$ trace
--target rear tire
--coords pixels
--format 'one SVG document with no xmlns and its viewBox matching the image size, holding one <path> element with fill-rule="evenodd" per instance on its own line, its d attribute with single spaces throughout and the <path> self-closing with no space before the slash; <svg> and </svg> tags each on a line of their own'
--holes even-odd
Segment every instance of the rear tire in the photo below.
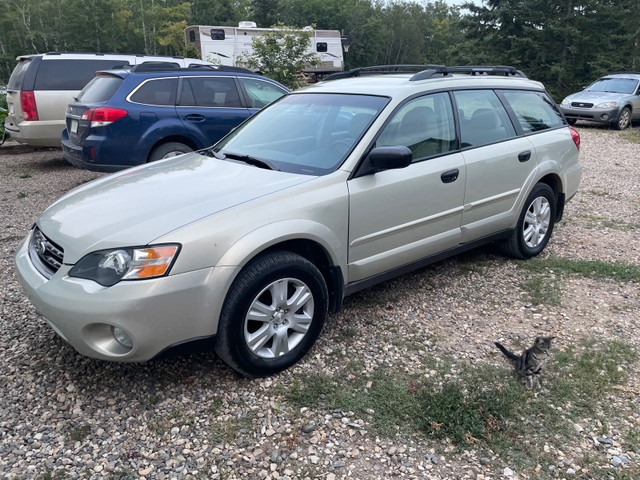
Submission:
<svg viewBox="0 0 640 480">
<path fill-rule="evenodd" d="M 151 162 L 180 155 L 186 153 L 194 151 L 192 148 L 182 143 L 176 142 L 166 142 L 155 147 L 150 153 L 148 161 Z"/>
<path fill-rule="evenodd" d="M 508 256 L 519 259 L 527 259 L 537 255 L 545 248 L 552 234 L 556 216 L 556 198 L 552 189 L 544 183 L 538 183 L 534 187 L 525 202 L 515 229 L 511 233 L 509 237 L 500 245 L 502 253 Z"/>
<path fill-rule="evenodd" d="M 328 291 L 323 276 L 316 266 L 301 256 L 287 251 L 279 251 L 259 256 L 245 266 L 233 283 L 225 300 L 220 317 L 216 339 L 216 351 L 222 360 L 234 369 L 247 377 L 262 377 L 271 375 L 290 367 L 301 359 L 312 347 L 319 335 L 327 315 L 328 305 Z"/>
</svg>

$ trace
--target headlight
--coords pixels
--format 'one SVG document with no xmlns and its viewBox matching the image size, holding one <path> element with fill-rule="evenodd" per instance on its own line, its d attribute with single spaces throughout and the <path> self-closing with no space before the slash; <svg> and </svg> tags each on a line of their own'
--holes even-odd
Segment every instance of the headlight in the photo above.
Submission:
<svg viewBox="0 0 640 480">
<path fill-rule="evenodd" d="M 606 102 L 596 105 L 596 108 L 613 108 L 616 106 L 616 102 Z"/>
<path fill-rule="evenodd" d="M 570 103 L 566 97 L 561 103 L 561 105 L 562 105 L 566 106 L 570 104 Z"/>
<path fill-rule="evenodd" d="M 79 278 L 90 279 L 104 286 L 111 286 L 123 280 L 139 280 L 160 277 L 168 274 L 179 252 L 180 245 L 160 245 L 149 247 L 113 249 L 94 252 L 83 257 L 69 272 L 69 276 Z"/>
</svg>

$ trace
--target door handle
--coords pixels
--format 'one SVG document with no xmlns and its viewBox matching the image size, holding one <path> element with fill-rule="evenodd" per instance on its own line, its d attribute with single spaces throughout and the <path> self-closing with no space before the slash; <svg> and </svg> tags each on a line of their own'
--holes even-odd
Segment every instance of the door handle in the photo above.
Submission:
<svg viewBox="0 0 640 480">
<path fill-rule="evenodd" d="M 186 120 L 196 122 L 204 121 L 205 120 L 205 116 L 200 114 L 191 114 L 189 115 L 185 116 Z"/>
<path fill-rule="evenodd" d="M 443 172 L 441 175 L 441 179 L 443 183 L 449 183 L 453 182 L 458 179 L 459 174 L 459 170 L 457 169 L 454 169 Z"/>
<path fill-rule="evenodd" d="M 531 151 L 523 151 L 525 152 L 521 152 L 518 156 L 518 158 L 520 162 L 524 162 L 528 161 L 531 157 Z"/>
</svg>

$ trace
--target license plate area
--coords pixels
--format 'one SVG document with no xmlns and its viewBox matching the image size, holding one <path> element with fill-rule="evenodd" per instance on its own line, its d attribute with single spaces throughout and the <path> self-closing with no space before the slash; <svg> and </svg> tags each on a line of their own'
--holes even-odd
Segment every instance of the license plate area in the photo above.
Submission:
<svg viewBox="0 0 640 480">
<path fill-rule="evenodd" d="M 70 132 L 74 134 L 76 134 L 78 130 L 78 121 L 76 120 L 71 120 L 70 127 Z"/>
</svg>

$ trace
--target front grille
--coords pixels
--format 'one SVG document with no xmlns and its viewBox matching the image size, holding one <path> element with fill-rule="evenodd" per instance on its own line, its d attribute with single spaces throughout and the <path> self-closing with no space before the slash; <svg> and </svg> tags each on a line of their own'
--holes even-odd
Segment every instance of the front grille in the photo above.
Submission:
<svg viewBox="0 0 640 480">
<path fill-rule="evenodd" d="M 594 104 L 592 103 L 576 102 L 572 102 L 571 105 L 572 107 L 583 108 L 593 108 Z"/>
<path fill-rule="evenodd" d="M 51 278 L 59 269 L 63 265 L 64 250 L 45 236 L 38 227 L 34 227 L 29 245 L 29 255 L 34 265 L 39 272 L 47 278 Z"/>
</svg>

